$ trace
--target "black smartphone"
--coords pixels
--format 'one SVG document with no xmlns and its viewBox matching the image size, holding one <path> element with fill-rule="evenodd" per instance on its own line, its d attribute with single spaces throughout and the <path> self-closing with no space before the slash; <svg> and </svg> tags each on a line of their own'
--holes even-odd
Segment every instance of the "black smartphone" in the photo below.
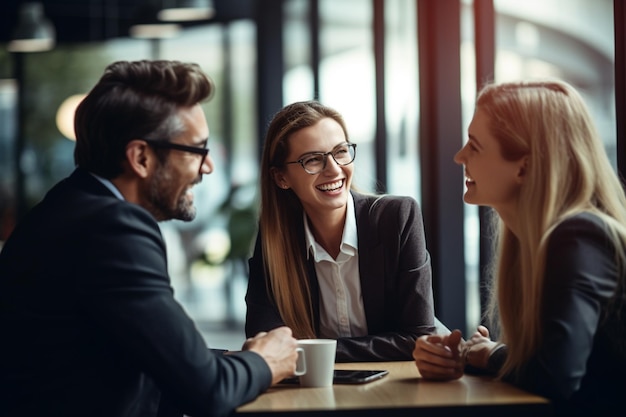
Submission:
<svg viewBox="0 0 626 417">
<path fill-rule="evenodd" d="M 334 373 L 333 384 L 360 384 L 370 382 L 382 378 L 388 374 L 388 370 L 335 370 Z"/>
<path fill-rule="evenodd" d="M 388 374 L 388 370 L 334 370 L 333 384 L 361 384 L 370 382 L 382 378 Z M 291 377 L 282 380 L 279 384 L 299 384 L 299 377 Z"/>
</svg>

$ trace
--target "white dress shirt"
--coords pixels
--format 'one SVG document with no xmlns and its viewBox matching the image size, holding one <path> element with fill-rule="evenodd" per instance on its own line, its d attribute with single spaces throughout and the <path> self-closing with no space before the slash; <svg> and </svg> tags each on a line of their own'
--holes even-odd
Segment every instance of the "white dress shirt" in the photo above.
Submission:
<svg viewBox="0 0 626 417">
<path fill-rule="evenodd" d="M 307 256 L 313 256 L 320 293 L 320 338 L 330 338 L 364 336 L 368 334 L 367 326 L 363 303 L 360 281 L 358 258 L 358 238 L 353 197 L 349 193 L 347 211 L 339 254 L 335 260 L 327 252 L 315 239 L 309 227 L 306 214 L 304 214 L 304 223 L 307 246 Z"/>
</svg>

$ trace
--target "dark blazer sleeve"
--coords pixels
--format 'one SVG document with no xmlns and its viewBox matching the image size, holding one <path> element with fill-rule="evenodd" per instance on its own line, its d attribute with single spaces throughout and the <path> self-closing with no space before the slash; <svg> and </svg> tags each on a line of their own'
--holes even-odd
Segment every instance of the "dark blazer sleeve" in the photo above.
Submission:
<svg viewBox="0 0 626 417">
<path fill-rule="evenodd" d="M 337 362 L 366 361 L 411 360 L 416 338 L 435 332 L 432 287 L 432 275 L 430 257 L 426 247 L 421 211 L 418 204 L 413 198 L 394 196 L 365 196 L 354 193 L 359 245 L 359 269 L 363 299 L 369 335 L 361 337 L 339 338 L 337 346 Z"/>
<path fill-rule="evenodd" d="M 265 273 L 265 269 L 263 264 L 261 244 L 261 232 L 258 233 L 252 258 L 249 259 L 249 277 L 247 290 L 245 300 L 247 308 L 246 313 L 245 332 L 247 337 L 251 337 L 262 331 L 267 331 L 285 325 L 273 300 L 268 293 L 266 283 L 268 279 Z"/>
<path fill-rule="evenodd" d="M 563 221 L 552 233 L 549 239 L 546 257 L 545 282 L 542 319 L 543 323 L 543 339 L 539 351 L 518 374 L 505 376 L 505 379 L 529 390 L 556 400 L 568 400 L 580 387 L 583 379 L 588 371 L 587 364 L 594 348 L 594 341 L 603 316 L 603 309 L 616 290 L 618 282 L 615 251 L 599 218 L 590 214 L 582 214 Z"/>
<path fill-rule="evenodd" d="M 111 205 L 100 214 L 98 223 L 91 226 L 81 243 L 83 259 L 78 263 L 77 277 L 86 277 L 75 284 L 83 310 L 103 329 L 103 336 L 114 343 L 129 361 L 151 377 L 170 402 L 186 414 L 197 416 L 226 416 L 238 406 L 253 399 L 271 385 L 271 371 L 263 359 L 255 352 L 242 352 L 230 355 L 216 355 L 209 350 L 194 324 L 174 298 L 167 271 L 165 248 L 157 224 L 146 211 L 131 204 L 121 202 Z"/>
</svg>

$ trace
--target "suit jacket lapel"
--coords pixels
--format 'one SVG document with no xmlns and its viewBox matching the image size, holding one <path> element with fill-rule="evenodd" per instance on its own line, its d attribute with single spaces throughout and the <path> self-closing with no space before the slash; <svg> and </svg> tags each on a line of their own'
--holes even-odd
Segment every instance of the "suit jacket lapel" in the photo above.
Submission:
<svg viewBox="0 0 626 417">
<path fill-rule="evenodd" d="M 378 196 L 366 196 L 353 192 L 355 207 L 358 236 L 359 268 L 362 296 L 369 333 L 374 333 L 383 326 L 385 307 L 384 303 L 385 297 L 381 296 L 385 291 L 385 263 L 383 246 L 375 227 L 378 221 L 373 211 L 373 203 L 379 199 Z M 378 225 L 379 228 L 386 225 Z"/>
</svg>

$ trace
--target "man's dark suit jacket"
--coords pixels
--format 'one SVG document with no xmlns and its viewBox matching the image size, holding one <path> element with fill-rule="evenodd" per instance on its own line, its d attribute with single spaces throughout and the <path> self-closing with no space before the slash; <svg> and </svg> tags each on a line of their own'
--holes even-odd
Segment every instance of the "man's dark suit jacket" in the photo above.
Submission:
<svg viewBox="0 0 626 417">
<path fill-rule="evenodd" d="M 216 355 L 209 350 L 192 321 L 174 299 L 166 264 L 166 250 L 158 225 L 150 213 L 138 206 L 118 199 L 102 183 L 85 171 L 77 169 L 71 176 L 57 184 L 14 230 L 0 254 L 0 416 L 156 416 L 162 392 L 172 407 L 190 415 L 224 416 L 239 405 L 253 399 L 271 384 L 271 372 L 263 359 L 253 351 L 227 355 Z"/>
<path fill-rule="evenodd" d="M 368 336 L 337 338 L 337 362 L 368 361 L 411 360 L 416 338 L 435 331 L 430 257 L 426 248 L 421 211 L 416 201 L 411 197 L 363 195 L 353 191 L 358 238 L 359 272 L 363 301 L 368 329 Z M 258 236 L 253 256 L 249 261 L 250 272 L 247 294 L 246 334 L 250 336 L 259 331 L 266 331 L 284 324 L 272 297 L 268 295 L 260 241 Z M 310 256 L 308 266 L 308 279 L 311 290 L 316 330 L 319 335 L 319 288 L 313 260 Z M 304 241 L 304 224 L 298 232 Z"/>
</svg>

